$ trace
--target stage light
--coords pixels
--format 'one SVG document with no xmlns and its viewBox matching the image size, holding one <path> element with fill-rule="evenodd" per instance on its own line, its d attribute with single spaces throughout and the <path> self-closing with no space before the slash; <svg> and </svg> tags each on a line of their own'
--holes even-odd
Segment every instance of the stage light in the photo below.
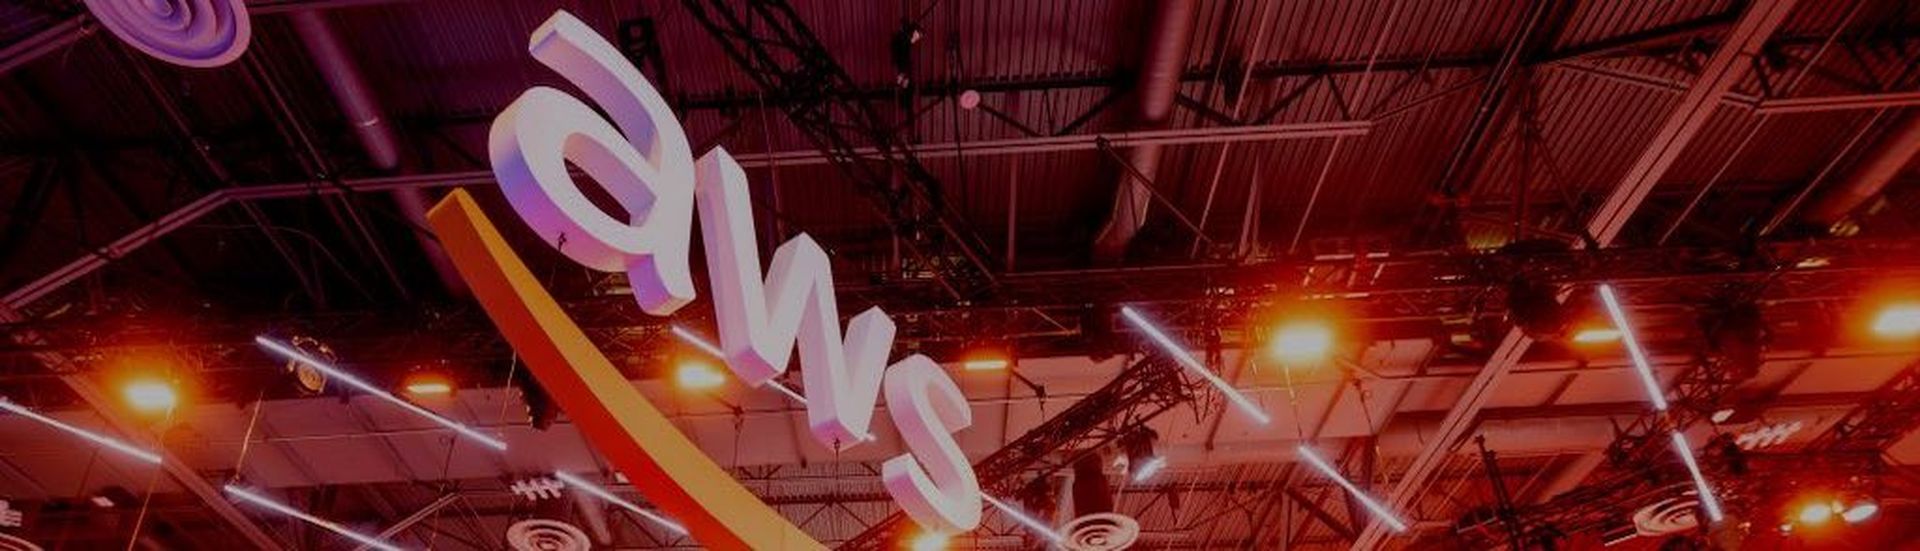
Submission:
<svg viewBox="0 0 1920 551">
<path fill-rule="evenodd" d="M 1857 502 L 1840 515 L 1847 523 L 1854 524 L 1866 521 L 1876 515 L 1879 510 L 1878 504 L 1870 500 Z"/>
<path fill-rule="evenodd" d="M 1622 343 L 1628 352 L 1639 379 L 1648 395 L 1656 410 L 1663 411 L 1667 409 L 1668 404 L 1653 372 L 1650 363 L 1636 338 L 1615 294 L 1610 285 L 1603 284 L 1598 286 L 1598 291 L 1615 326 L 1619 330 Z"/>
<path fill-rule="evenodd" d="M 389 551 L 402 551 L 401 548 L 378 538 L 358 533 L 334 522 L 325 520 L 234 485 L 228 485 L 223 488 L 229 494 L 271 511 L 295 518 L 324 529 L 359 543 L 366 547 Z"/>
<path fill-rule="evenodd" d="M 1675 451 L 1681 458 L 1691 476 L 1702 508 L 1706 513 L 1709 520 L 1717 523 L 1723 519 L 1724 515 L 1718 500 L 1699 467 L 1689 444 L 1682 433 L 1676 430 L 1670 434 Z"/>
<path fill-rule="evenodd" d="M 1830 521 L 1834 514 L 1834 508 L 1830 503 L 1823 501 L 1814 501 L 1806 504 L 1801 507 L 1796 517 L 1800 524 L 1808 526 L 1818 526 Z"/>
<path fill-rule="evenodd" d="M 724 384 L 726 380 L 723 374 L 710 365 L 703 362 L 693 361 L 683 361 L 675 369 L 675 382 L 682 390 L 704 391 L 718 388 Z"/>
<path fill-rule="evenodd" d="M 157 453 L 136 447 L 116 439 L 104 436 L 54 419 L 40 414 L 0 396 L 0 410 L 5 410 L 42 423 L 132 457 L 154 464 L 161 464 L 162 457 Z"/>
<path fill-rule="evenodd" d="M 1621 339 L 1621 331 L 1611 327 L 1588 327 L 1575 332 L 1571 340 L 1579 344 L 1593 344 L 1610 343 Z"/>
<path fill-rule="evenodd" d="M 963 361 L 963 368 L 968 371 L 991 371 L 1004 370 L 1009 366 L 1009 362 L 1003 358 L 976 358 Z"/>
<path fill-rule="evenodd" d="M 454 386 L 450 379 L 443 373 L 435 371 L 420 371 L 408 375 L 403 385 L 403 389 L 407 394 L 416 398 L 449 396 L 453 393 Z"/>
<path fill-rule="evenodd" d="M 1322 360 L 1330 355 L 1334 346 L 1334 335 L 1332 330 L 1324 321 L 1294 321 L 1283 324 L 1275 329 L 1269 340 L 1268 347 L 1269 355 L 1274 359 L 1286 362 L 1304 363 Z"/>
<path fill-rule="evenodd" d="M 1237 407 L 1263 425 L 1271 422 L 1271 417 L 1252 400 L 1207 368 L 1187 351 L 1131 307 L 1122 307 L 1121 312 L 1127 320 L 1153 340 L 1170 356 L 1185 367 L 1199 375 L 1217 389 Z"/>
<path fill-rule="evenodd" d="M 936 551 L 946 549 L 950 540 L 950 536 L 944 533 L 935 531 L 923 531 L 911 540 L 909 547 L 912 551 Z"/>
<path fill-rule="evenodd" d="M 1873 334 L 1883 338 L 1898 339 L 1920 336 L 1920 303 L 1910 302 L 1891 304 L 1882 309 L 1876 316 L 1872 325 Z"/>
<path fill-rule="evenodd" d="M 1018 523 L 1037 533 L 1050 542 L 1057 544 L 1063 541 L 1063 536 L 1044 523 L 1036 519 L 1024 512 L 992 496 L 983 494 L 981 498 Z"/>
<path fill-rule="evenodd" d="M 504 441 L 480 432 L 463 424 L 453 421 L 393 395 L 333 366 L 311 357 L 280 342 L 258 335 L 255 342 L 284 358 L 306 364 L 349 386 L 393 404 L 451 430 L 462 436 L 499 451 L 506 451 L 507 445 Z"/>
<path fill-rule="evenodd" d="M 633 503 L 619 497 L 607 490 L 569 473 L 562 471 L 556 471 L 553 476 L 557 479 L 580 491 L 643 517 L 677 534 L 687 535 L 688 531 L 681 525 L 651 511 L 644 509 Z"/>
<path fill-rule="evenodd" d="M 669 327 L 671 333 L 684 342 L 689 344 L 718 359 L 725 361 L 725 354 L 720 348 L 694 332 L 677 325 Z M 799 393 L 775 381 L 768 381 L 763 383 L 797 402 L 803 405 L 807 404 L 807 400 Z"/>
<path fill-rule="evenodd" d="M 1384 506 L 1362 491 L 1349 481 L 1308 446 L 1303 443 L 1297 447 L 1298 455 L 1346 491 L 1372 513 L 1397 533 L 1405 533 L 1409 527 Z"/>
<path fill-rule="evenodd" d="M 167 413 L 178 405 L 179 397 L 173 385 L 159 378 L 135 378 L 122 384 L 122 397 L 131 409 L 143 413 Z"/>
</svg>

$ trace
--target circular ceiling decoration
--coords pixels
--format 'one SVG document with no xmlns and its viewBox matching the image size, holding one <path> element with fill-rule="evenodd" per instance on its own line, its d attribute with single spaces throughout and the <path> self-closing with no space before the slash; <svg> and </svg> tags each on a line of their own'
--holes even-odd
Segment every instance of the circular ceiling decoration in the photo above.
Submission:
<svg viewBox="0 0 1920 551">
<path fill-rule="evenodd" d="M 85 4 L 92 15 L 120 40 L 153 57 L 178 65 L 203 68 L 222 66 L 238 58 L 248 47 L 251 31 L 244 0 L 85 0 Z"/>
<path fill-rule="evenodd" d="M 1061 546 L 1070 551 L 1112 551 L 1130 548 L 1140 535 L 1140 526 L 1136 520 L 1126 516 L 1114 513 L 1099 513 L 1076 518 L 1061 529 L 1065 539 Z"/>
<path fill-rule="evenodd" d="M 1695 492 L 1688 490 L 1676 496 L 1667 498 L 1643 507 L 1633 514 L 1634 525 L 1637 533 L 1644 537 L 1657 537 L 1691 530 L 1699 526 L 1698 511 L 1699 501 Z"/>
<path fill-rule="evenodd" d="M 42 551 L 43 548 L 35 544 L 20 538 L 6 534 L 0 532 L 0 551 Z"/>
<path fill-rule="evenodd" d="M 545 519 L 529 519 L 517 522 L 510 526 L 506 533 L 506 540 L 509 548 L 516 551 L 586 551 L 591 549 L 591 541 L 581 529 L 563 522 Z"/>
</svg>

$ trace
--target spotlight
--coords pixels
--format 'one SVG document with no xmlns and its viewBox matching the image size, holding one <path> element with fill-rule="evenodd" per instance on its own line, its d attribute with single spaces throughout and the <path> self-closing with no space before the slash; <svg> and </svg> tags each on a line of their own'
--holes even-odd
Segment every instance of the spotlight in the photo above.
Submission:
<svg viewBox="0 0 1920 551">
<path fill-rule="evenodd" d="M 1867 520 L 1875 516 L 1879 510 L 1879 506 L 1876 502 L 1869 500 L 1857 502 L 1852 506 L 1841 513 L 1841 517 L 1849 524 L 1856 524 Z"/>
<path fill-rule="evenodd" d="M 1822 525 L 1829 521 L 1834 515 L 1834 508 L 1829 502 L 1819 501 L 1813 501 L 1802 506 L 1796 517 L 1800 524 L 1808 526 L 1817 526 Z"/>
<path fill-rule="evenodd" d="M 1538 340 L 1557 340 L 1565 336 L 1571 322 L 1567 309 L 1558 299 L 1558 290 L 1554 285 L 1534 282 L 1524 278 L 1516 278 L 1510 282 L 1506 290 L 1506 301 L 1510 320 L 1528 337 Z"/>
<path fill-rule="evenodd" d="M 695 361 L 683 361 L 675 369 L 675 382 L 682 390 L 704 391 L 718 388 L 725 383 L 726 377 L 707 363 Z"/>
<path fill-rule="evenodd" d="M 1882 309 L 1875 318 L 1871 328 L 1874 334 L 1882 338 L 1899 339 L 1920 336 L 1920 302 L 1904 302 L 1890 305 Z"/>
<path fill-rule="evenodd" d="M 1334 345 L 1334 335 L 1332 330 L 1324 321 L 1312 320 L 1310 321 L 1291 321 L 1277 327 L 1270 338 L 1268 346 L 1269 355 L 1274 359 L 1287 362 L 1303 363 L 1321 360 L 1330 355 Z"/>
<path fill-rule="evenodd" d="M 1575 332 L 1571 340 L 1579 344 L 1597 344 L 1617 342 L 1621 337 L 1621 332 L 1617 329 L 1610 327 L 1586 327 Z"/>
<path fill-rule="evenodd" d="M 125 383 L 122 387 L 122 397 L 133 410 L 150 414 L 170 412 L 178 404 L 178 394 L 173 385 L 166 381 L 156 378 L 136 378 Z"/>
<path fill-rule="evenodd" d="M 454 389 L 453 383 L 446 374 L 436 371 L 417 371 L 408 375 L 403 384 L 403 390 L 410 396 L 417 399 L 427 397 L 442 397 L 450 395 Z"/>
<path fill-rule="evenodd" d="M 910 543 L 909 548 L 914 551 L 936 551 L 946 549 L 950 540 L 950 536 L 944 533 L 935 531 L 926 531 L 919 534 L 912 539 Z"/>
<path fill-rule="evenodd" d="M 963 361 L 963 368 L 968 371 L 996 371 L 1006 369 L 1009 365 L 1008 359 L 1000 358 L 974 358 Z"/>
</svg>

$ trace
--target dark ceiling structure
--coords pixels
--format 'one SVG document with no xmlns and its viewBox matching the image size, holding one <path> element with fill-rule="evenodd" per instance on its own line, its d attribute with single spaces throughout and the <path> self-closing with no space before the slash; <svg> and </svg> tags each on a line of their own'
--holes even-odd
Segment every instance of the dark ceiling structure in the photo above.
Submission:
<svg viewBox="0 0 1920 551">
<path fill-rule="evenodd" d="M 804 232 L 830 253 L 843 313 L 880 305 L 899 322 L 898 350 L 924 353 L 952 368 L 975 416 L 960 442 L 986 489 L 1050 521 L 1088 510 L 1074 482 L 1099 478 L 1106 509 L 1139 522 L 1137 549 L 1507 549 L 1904 548 L 1920 538 L 1920 340 L 1873 334 L 1875 309 L 1920 298 L 1920 181 L 1907 165 L 1920 150 L 1920 6 L 1899 0 L 1529 1 L 637 0 L 610 1 L 268 0 L 246 2 L 252 41 L 238 59 L 213 69 L 173 66 L 121 41 L 80 1 L 0 2 L 0 398 L 165 450 L 160 469 L 131 462 L 17 416 L 0 414 L 0 501 L 26 515 L 0 532 L 49 549 L 355 548 L 324 529 L 235 503 L 220 488 L 241 483 L 404 548 L 507 549 L 510 524 L 540 517 L 578 525 L 598 549 L 696 549 L 695 541 L 602 501 L 533 491 L 554 470 L 582 473 L 626 497 L 638 496 L 549 401 L 472 298 L 422 217 L 448 189 L 468 189 L 497 220 L 512 217 L 487 161 L 492 118 L 529 86 L 569 87 L 527 55 L 527 36 L 558 9 L 573 13 L 618 46 L 678 112 L 696 153 L 725 146 L 748 170 L 762 252 Z M 671 374 L 694 350 L 669 327 L 713 328 L 704 299 L 668 318 L 641 313 L 623 276 L 577 267 L 521 227 L 505 223 L 509 238 L 594 341 L 685 433 L 761 498 L 823 543 L 847 549 L 896 548 L 914 535 L 880 483 L 879 463 L 902 449 L 897 437 L 841 452 L 811 442 L 802 408 L 778 394 L 732 385 L 708 394 L 678 390 Z M 446 376 L 455 392 L 420 405 L 505 437 L 511 452 L 479 455 L 446 431 L 336 384 L 319 391 L 254 343 L 258 334 L 288 340 L 387 387 L 425 372 Z M 1251 424 L 1120 315 L 1121 306 L 1149 311 L 1221 377 L 1250 395 L 1275 421 Z M 1262 355 L 1279 320 L 1304 311 L 1339 320 L 1339 345 L 1314 369 L 1277 368 Z M 1577 338 L 1607 315 L 1595 292 L 1616 289 L 1673 408 L 1649 409 L 1626 350 Z M 160 422 L 125 411 L 112 377 L 132 364 L 188 382 L 187 405 Z M 1876 498 L 1879 518 L 1822 532 L 1794 523 L 1805 495 Z M 1667 436 L 1690 434 L 1732 520 L 1707 526 Z M 1048 545 L 1018 519 L 990 510 L 981 529 L 952 537 L 954 547 L 1024 549 Z M 1305 444 L 1411 525 L 1402 534 L 1292 454 Z M 1138 482 L 1101 465 L 1151 447 L 1167 470 Z M 959 366 L 982 348 L 1009 353 L 1005 371 L 975 372 Z"/>
</svg>

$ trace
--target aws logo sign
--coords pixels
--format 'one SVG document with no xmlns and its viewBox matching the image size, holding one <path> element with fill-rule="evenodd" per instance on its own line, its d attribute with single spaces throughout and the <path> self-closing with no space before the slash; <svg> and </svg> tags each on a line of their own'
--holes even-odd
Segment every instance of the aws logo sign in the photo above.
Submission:
<svg viewBox="0 0 1920 551">
<path fill-rule="evenodd" d="M 952 378 L 927 357 L 916 354 L 888 364 L 896 325 L 877 307 L 855 315 L 842 332 L 827 254 L 803 234 L 780 246 L 763 274 L 744 172 L 722 147 L 694 159 L 682 128 L 656 90 L 610 43 L 563 10 L 534 31 L 528 48 L 533 57 L 574 84 L 607 114 L 607 119 L 568 93 L 545 87 L 530 88 L 495 119 L 489 140 L 491 163 L 503 192 L 525 225 L 571 260 L 594 270 L 626 273 L 640 306 L 651 315 L 671 315 L 697 297 L 688 259 L 696 208 L 722 349 L 731 370 L 749 385 L 761 385 L 784 373 L 797 346 L 812 436 L 823 445 L 842 448 L 867 442 L 878 396 L 884 390 L 890 416 L 909 452 L 886 461 L 881 472 L 887 490 L 915 522 L 939 531 L 969 531 L 980 522 L 982 500 L 977 479 L 951 435 L 971 424 L 971 412 Z M 468 194 L 457 190 L 429 212 L 429 222 L 491 319 L 581 431 L 653 502 L 683 523 L 701 544 L 715 548 L 823 548 L 744 488 L 686 438 L 618 372 L 539 283 Z M 629 215 L 623 220 L 594 206 L 567 172 L 571 161 Z"/>
</svg>

